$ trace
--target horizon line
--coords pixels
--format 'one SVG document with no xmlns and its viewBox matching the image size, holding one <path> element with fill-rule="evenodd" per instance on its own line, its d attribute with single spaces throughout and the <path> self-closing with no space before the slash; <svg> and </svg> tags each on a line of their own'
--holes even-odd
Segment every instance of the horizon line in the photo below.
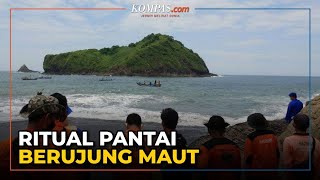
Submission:
<svg viewBox="0 0 320 180">
<path fill-rule="evenodd" d="M 271 76 L 288 77 L 309 77 L 309 75 L 289 75 L 283 74 L 285 75 L 277 74 L 224 74 L 214 73 L 217 74 L 219 76 Z M 33 70 L 37 72 L 20 72 L 23 73 L 42 73 L 45 71 L 41 70 L 43 71 Z M 0 72 L 6 72 L 10 73 L 10 70 L 0 70 Z M 320 77 L 320 73 L 319 75 L 311 75 L 311 77 Z M 18 72 L 17 70 L 13 70 L 12 72 Z M 77 75 L 81 75 L 79 74 L 74 74 Z M 54 73 L 53 75 L 55 75 Z"/>
</svg>

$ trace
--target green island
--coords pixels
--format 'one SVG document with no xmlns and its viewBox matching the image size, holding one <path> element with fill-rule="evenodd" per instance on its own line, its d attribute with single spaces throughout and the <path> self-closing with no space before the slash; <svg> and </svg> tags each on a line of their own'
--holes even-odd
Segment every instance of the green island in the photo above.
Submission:
<svg viewBox="0 0 320 180">
<path fill-rule="evenodd" d="M 216 74 L 210 73 L 204 61 L 198 54 L 187 48 L 179 41 L 175 40 L 172 36 L 152 33 L 135 43 L 131 43 L 127 46 L 115 46 L 99 49 L 88 49 L 62 53 L 53 55 L 52 53 L 45 56 L 43 64 L 44 73 L 51 74 L 81 74 L 112 75 L 135 76 L 192 76 L 196 77 L 205 76 L 215 76 Z"/>
</svg>

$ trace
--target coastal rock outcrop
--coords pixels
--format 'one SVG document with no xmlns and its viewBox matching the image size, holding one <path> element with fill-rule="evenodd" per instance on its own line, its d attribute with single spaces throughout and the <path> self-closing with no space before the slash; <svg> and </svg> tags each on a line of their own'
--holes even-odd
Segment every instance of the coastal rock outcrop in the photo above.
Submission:
<svg viewBox="0 0 320 180">
<path fill-rule="evenodd" d="M 25 64 L 23 65 L 19 68 L 18 72 L 38 72 L 36 71 L 30 70 Z"/>
</svg>

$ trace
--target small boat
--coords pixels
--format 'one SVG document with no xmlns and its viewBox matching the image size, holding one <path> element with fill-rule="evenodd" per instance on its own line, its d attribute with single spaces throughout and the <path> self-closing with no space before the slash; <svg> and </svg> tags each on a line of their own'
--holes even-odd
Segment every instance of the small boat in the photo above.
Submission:
<svg viewBox="0 0 320 180">
<path fill-rule="evenodd" d="M 39 78 L 32 78 L 31 76 L 29 77 L 23 77 L 20 79 L 25 80 L 37 80 Z"/>
<path fill-rule="evenodd" d="M 137 82 L 137 85 L 142 86 L 155 87 L 161 87 L 161 84 L 156 84 L 150 82 L 148 83 L 143 82 L 145 83 Z"/>
<path fill-rule="evenodd" d="M 38 79 L 52 79 L 52 77 L 46 76 L 42 76 L 38 77 Z"/>
<path fill-rule="evenodd" d="M 99 81 L 113 81 L 113 79 L 109 78 L 103 78 L 99 79 Z"/>
</svg>

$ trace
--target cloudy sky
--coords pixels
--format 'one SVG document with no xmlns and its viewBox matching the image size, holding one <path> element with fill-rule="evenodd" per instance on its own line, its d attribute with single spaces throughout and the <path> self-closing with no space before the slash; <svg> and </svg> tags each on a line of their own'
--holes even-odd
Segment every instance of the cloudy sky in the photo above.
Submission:
<svg viewBox="0 0 320 180">
<path fill-rule="evenodd" d="M 264 75 L 308 75 L 308 10 L 293 10 L 289 11 L 277 10 L 270 11 L 266 10 L 216 10 L 204 11 L 194 10 L 194 8 L 209 7 L 217 8 L 224 7 L 245 7 L 252 8 L 279 7 L 312 8 L 312 74 L 320 77 L 320 40 L 320 1 L 282 0 L 240 0 L 212 0 L 208 1 L 202 0 L 115 0 L 111 1 L 103 0 L 11 0 L 10 2 L 0 1 L 0 53 L 1 57 L 0 70 L 4 71 L 9 70 L 9 9 L 21 7 L 95 7 L 101 8 L 116 7 L 129 8 L 123 11 L 58 11 L 14 10 L 12 14 L 12 67 L 15 71 L 24 63 L 31 69 L 43 71 L 42 67 L 43 57 L 47 54 L 52 54 L 82 49 L 108 47 L 114 45 L 127 45 L 132 42 L 138 41 L 145 36 L 151 33 L 161 33 L 170 35 L 198 53 L 205 61 L 210 71 L 219 74 Z M 190 6 L 191 12 L 178 18 L 142 18 L 130 12 L 132 4 L 169 4 L 173 6 Z"/>
</svg>

